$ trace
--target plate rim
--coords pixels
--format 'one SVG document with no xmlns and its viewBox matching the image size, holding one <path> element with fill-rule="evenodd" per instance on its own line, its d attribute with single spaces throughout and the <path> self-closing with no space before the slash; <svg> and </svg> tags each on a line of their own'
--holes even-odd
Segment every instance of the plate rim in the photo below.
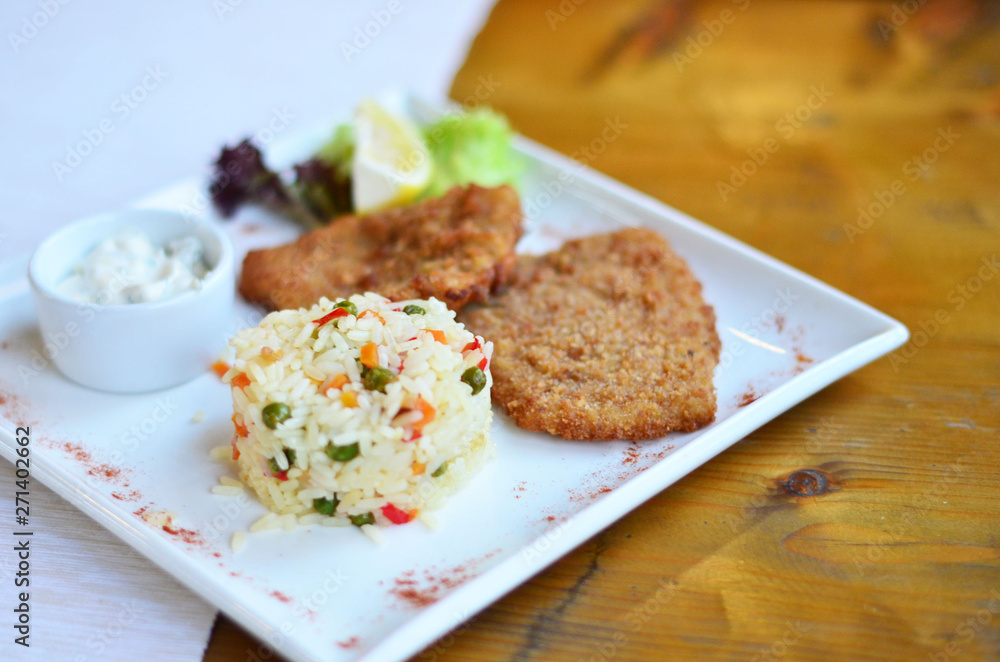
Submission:
<svg viewBox="0 0 1000 662">
<path fill-rule="evenodd" d="M 523 553 L 548 535 L 548 530 L 495 565 L 451 591 L 435 603 L 420 610 L 357 658 L 368 662 L 396 660 L 414 654 L 521 585 L 586 541 L 752 432 L 839 379 L 905 344 L 910 333 L 902 323 L 868 304 L 665 203 L 519 134 L 514 143 L 520 152 L 546 166 L 569 172 L 570 176 L 662 219 L 666 225 L 679 225 L 713 243 L 739 253 L 791 281 L 802 282 L 881 323 L 883 329 L 856 342 L 769 391 L 745 409 L 700 431 L 697 439 L 671 453 L 669 463 L 657 462 L 559 523 L 563 532 L 528 564 Z M 31 475 L 185 586 L 265 642 L 281 628 L 258 617 L 221 583 L 214 581 L 207 567 L 189 561 L 189 554 L 176 545 L 154 543 L 162 537 L 133 519 L 118 516 L 111 500 L 102 494 L 91 495 L 46 459 L 39 460 L 32 454 Z M 28 295 L 27 276 L 21 268 L 20 279 L 15 274 L 27 260 L 23 255 L 0 264 L 0 300 Z M 319 662 L 326 658 L 318 657 L 292 637 L 285 636 L 282 644 L 272 648 L 299 661 Z M 14 432 L 0 424 L 0 455 L 13 463 L 16 458 Z M 138 199 L 136 207 L 177 187 L 203 184 L 192 177 L 170 183 Z M 463 613 L 462 620 L 444 620 L 441 615 Z M 416 97 L 408 96 L 410 102 L 432 107 Z M 0 420 L 16 429 L 16 423 L 0 415 Z M 305 130 L 283 139 L 293 142 Z M 590 524 L 578 525 L 580 519 L 590 520 Z"/>
</svg>

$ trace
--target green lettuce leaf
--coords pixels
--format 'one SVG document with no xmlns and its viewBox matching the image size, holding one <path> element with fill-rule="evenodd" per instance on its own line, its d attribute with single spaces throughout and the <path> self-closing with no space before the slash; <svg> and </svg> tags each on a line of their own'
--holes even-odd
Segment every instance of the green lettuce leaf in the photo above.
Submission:
<svg viewBox="0 0 1000 662">
<path fill-rule="evenodd" d="M 422 194 L 423 198 L 440 196 L 453 186 L 474 183 L 483 186 L 516 185 L 524 165 L 513 150 L 512 143 L 513 134 L 506 119 L 497 113 L 487 109 L 478 109 L 464 114 L 450 114 L 423 129 L 424 137 L 434 163 L 433 174 L 429 185 Z"/>
<path fill-rule="evenodd" d="M 317 151 L 315 156 L 321 159 L 332 167 L 336 168 L 339 174 L 345 177 L 350 177 L 351 164 L 355 146 L 354 128 L 351 124 L 342 124 L 336 127 L 332 138 Z"/>
</svg>

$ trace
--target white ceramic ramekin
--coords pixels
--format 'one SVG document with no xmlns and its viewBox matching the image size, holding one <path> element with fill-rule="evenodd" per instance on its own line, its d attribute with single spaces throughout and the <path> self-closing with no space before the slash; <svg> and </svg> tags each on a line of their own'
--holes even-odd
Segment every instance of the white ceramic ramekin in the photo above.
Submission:
<svg viewBox="0 0 1000 662">
<path fill-rule="evenodd" d="M 187 218 L 177 211 L 136 209 L 84 218 L 55 232 L 36 249 L 29 266 L 29 279 L 46 353 L 64 375 L 83 386 L 122 394 L 152 391 L 179 385 L 208 370 L 224 346 L 232 323 L 235 289 L 233 248 L 227 236 L 211 224 Z M 156 302 L 114 305 L 80 303 L 58 293 L 57 287 L 72 269 L 95 245 L 127 228 L 144 232 L 156 246 L 182 236 L 195 235 L 202 243 L 210 271 L 203 280 L 202 288 Z"/>
</svg>

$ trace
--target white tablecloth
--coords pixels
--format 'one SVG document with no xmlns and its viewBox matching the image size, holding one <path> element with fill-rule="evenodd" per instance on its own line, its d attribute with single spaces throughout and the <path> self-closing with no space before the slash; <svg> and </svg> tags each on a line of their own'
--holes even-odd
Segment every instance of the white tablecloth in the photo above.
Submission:
<svg viewBox="0 0 1000 662">
<path fill-rule="evenodd" d="M 365 96 L 388 88 L 407 89 L 432 99 L 442 98 L 493 1 L 418 2 L 405 0 L 275 3 L 256 0 L 184 0 L 167 3 L 48 0 L 8 0 L 0 8 L 4 44 L 0 44 L 0 264 L 30 252 L 49 232 L 78 217 L 121 207 L 176 180 L 204 173 L 221 145 L 271 126 L 280 131 L 321 119 Z M 9 542 L 0 542 L 0 659 L 84 662 L 88 660 L 200 660 L 216 611 L 52 493 L 35 482 L 32 486 L 31 649 L 15 645 L 12 615 L 19 589 L 14 587 L 15 555 Z M 0 460 L 0 541 L 13 541 L 15 476 L 12 465 Z"/>
</svg>

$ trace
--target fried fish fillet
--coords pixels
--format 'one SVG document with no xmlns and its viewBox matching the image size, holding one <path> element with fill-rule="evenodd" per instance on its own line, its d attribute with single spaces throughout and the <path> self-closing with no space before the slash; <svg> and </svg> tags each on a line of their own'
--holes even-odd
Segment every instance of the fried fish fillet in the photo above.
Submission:
<svg viewBox="0 0 1000 662">
<path fill-rule="evenodd" d="M 470 330 L 495 342 L 492 396 L 520 427 L 576 440 L 658 438 L 671 431 L 692 431 L 713 422 L 717 406 L 712 376 L 721 351 L 713 309 L 702 300 L 700 283 L 660 235 L 649 230 L 630 229 L 568 242 L 559 250 L 540 257 L 520 257 L 508 288 L 484 306 L 469 307 L 460 316 Z"/>
<path fill-rule="evenodd" d="M 245 299 L 276 309 L 298 308 L 313 305 L 322 295 L 333 299 L 371 290 L 392 300 L 437 297 L 455 311 L 470 302 L 483 301 L 509 277 L 515 263 L 514 247 L 522 232 L 522 216 L 518 194 L 508 185 L 490 189 L 474 185 L 453 188 L 441 197 L 427 200 L 410 206 L 337 219 L 331 225 L 308 233 L 289 245 L 249 252 L 244 261 L 239 290 Z"/>
</svg>

